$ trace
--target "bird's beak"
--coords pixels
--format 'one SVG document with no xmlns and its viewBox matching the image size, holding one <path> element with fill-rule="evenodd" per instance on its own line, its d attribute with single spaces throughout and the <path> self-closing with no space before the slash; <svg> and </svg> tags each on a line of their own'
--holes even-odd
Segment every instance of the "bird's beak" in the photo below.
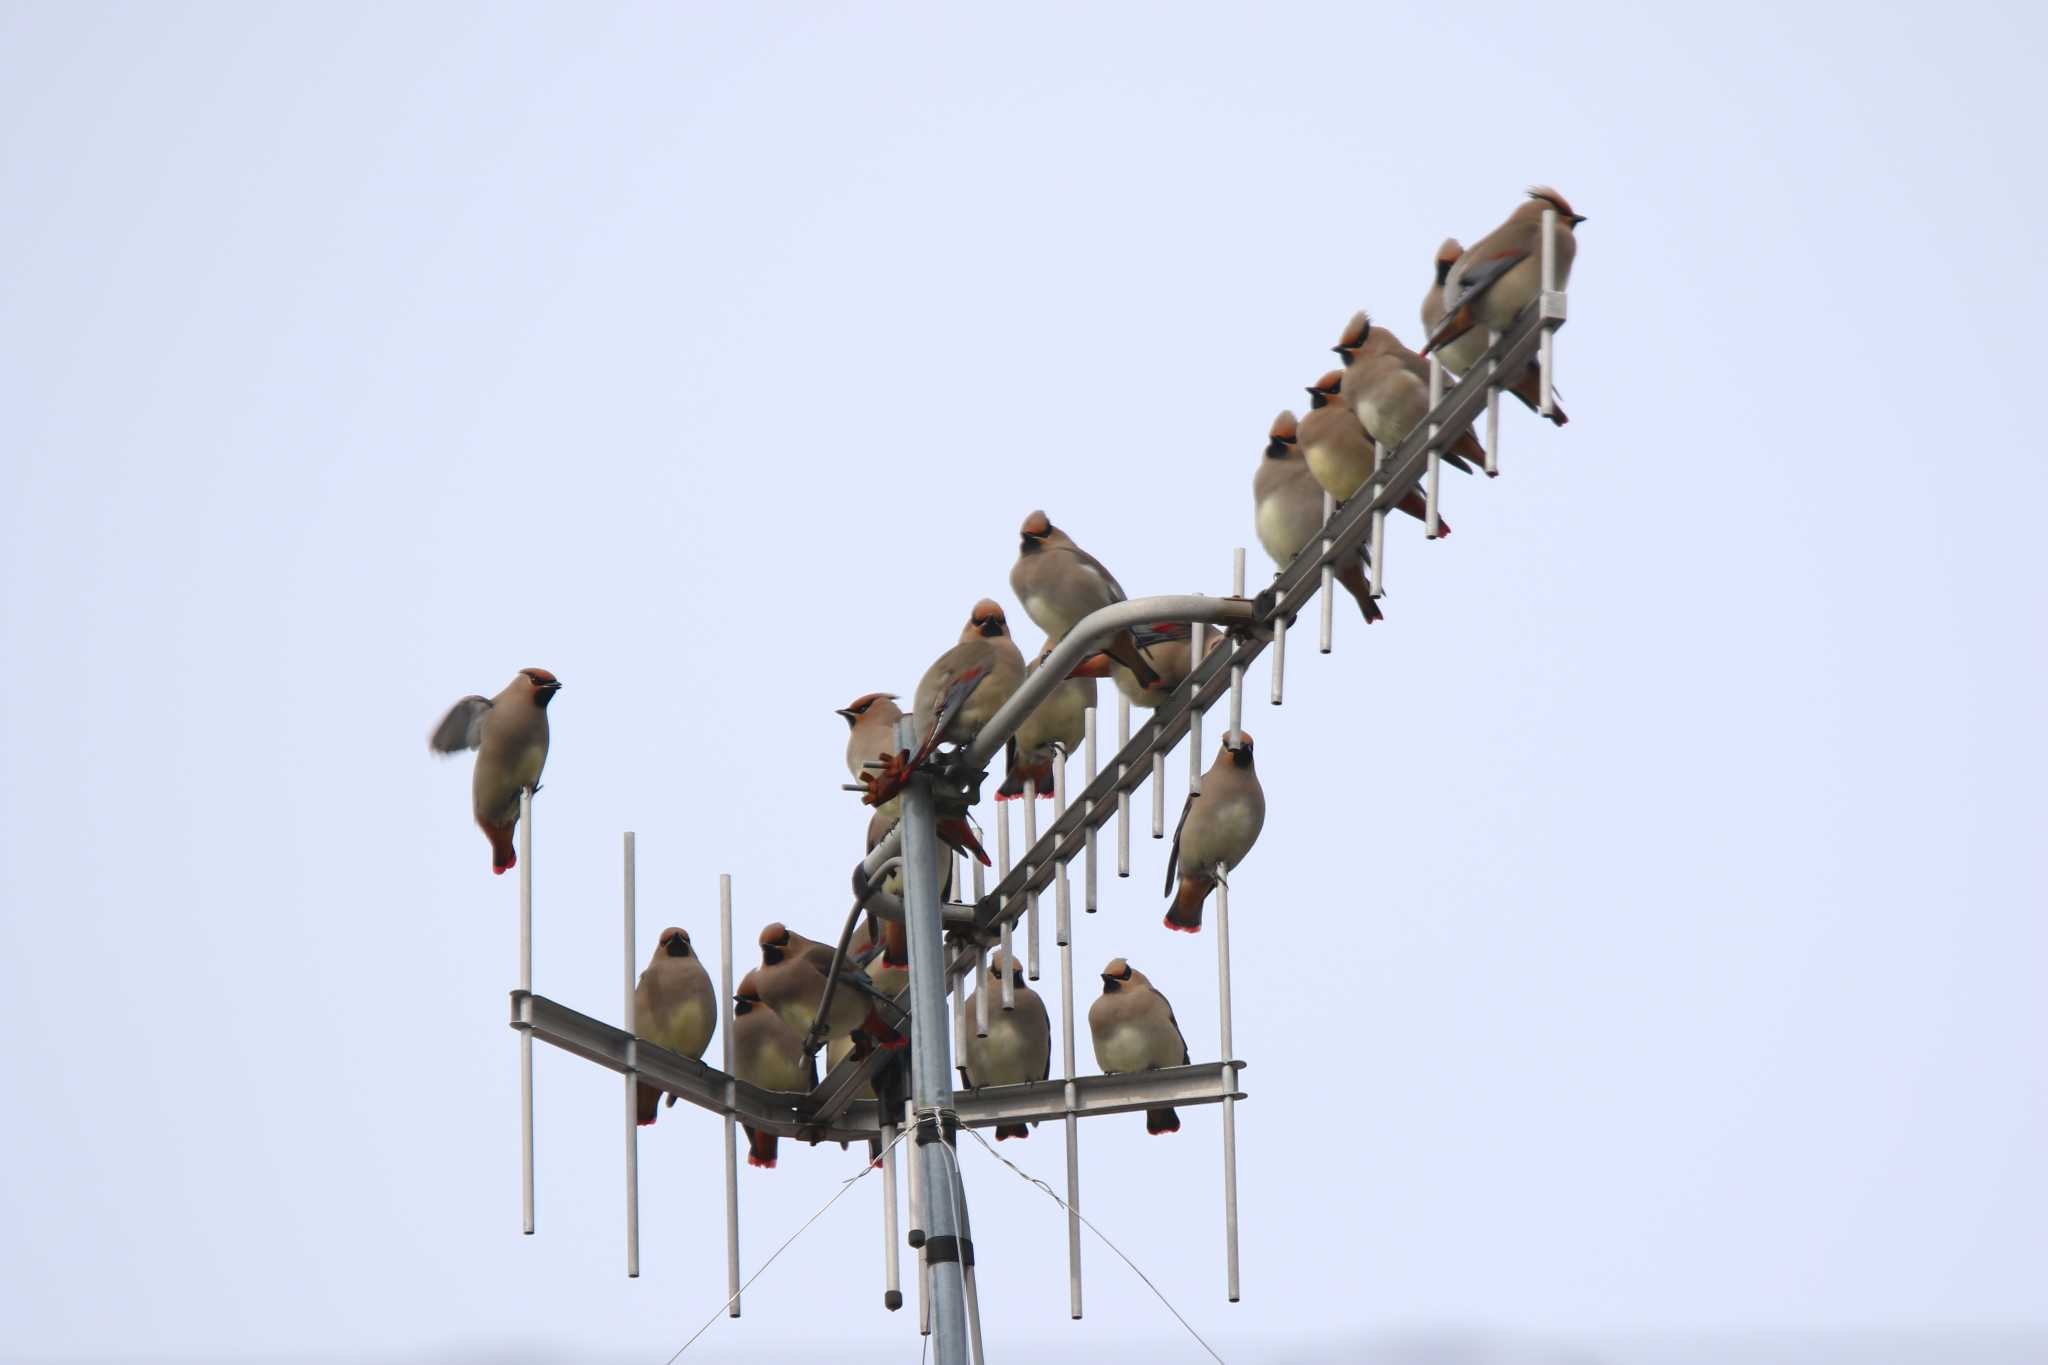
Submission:
<svg viewBox="0 0 2048 1365">
<path fill-rule="evenodd" d="M 840 708 L 835 713 L 846 719 L 851 724 L 855 722 L 858 714 L 849 708 Z"/>
<path fill-rule="evenodd" d="M 1571 225 L 1575 227 L 1589 219 L 1586 215 L 1575 215 L 1570 218 Z"/>
</svg>

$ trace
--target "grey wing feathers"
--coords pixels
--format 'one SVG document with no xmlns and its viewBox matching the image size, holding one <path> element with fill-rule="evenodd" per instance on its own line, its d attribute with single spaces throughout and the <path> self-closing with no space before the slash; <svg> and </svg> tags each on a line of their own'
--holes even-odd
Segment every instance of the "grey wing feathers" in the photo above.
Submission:
<svg viewBox="0 0 2048 1365">
<path fill-rule="evenodd" d="M 1508 253 L 1486 261 L 1475 269 L 1463 272 L 1459 281 L 1459 292 L 1449 311 L 1453 312 L 1475 298 L 1529 255 L 1528 251 Z"/>
<path fill-rule="evenodd" d="M 478 695 L 469 695 L 455 704 L 431 734 L 429 740 L 430 751 L 450 754 L 477 747 L 480 742 L 483 720 L 493 706 L 491 699 Z"/>
<path fill-rule="evenodd" d="M 1111 602 L 1121 602 L 1127 600 L 1127 595 L 1118 582 L 1100 561 L 1084 550 L 1076 548 L 1070 551 L 1078 561 L 1100 577 L 1109 589 Z"/>
<path fill-rule="evenodd" d="M 1175 1031 L 1177 1039 L 1181 1041 L 1183 1050 L 1182 1065 L 1188 1065 L 1190 1061 L 1190 1055 L 1187 1048 L 1184 1033 L 1180 1028 L 1169 1000 L 1162 993 L 1158 992 L 1155 985 L 1154 991 L 1167 1009 L 1169 1020 Z"/>
<path fill-rule="evenodd" d="M 1186 800 L 1179 820 L 1176 825 L 1174 835 L 1170 849 L 1164 891 L 1165 895 L 1172 896 L 1176 889 L 1179 849 L 1183 829 L 1199 797 L 1199 793 L 1190 793 Z"/>
</svg>

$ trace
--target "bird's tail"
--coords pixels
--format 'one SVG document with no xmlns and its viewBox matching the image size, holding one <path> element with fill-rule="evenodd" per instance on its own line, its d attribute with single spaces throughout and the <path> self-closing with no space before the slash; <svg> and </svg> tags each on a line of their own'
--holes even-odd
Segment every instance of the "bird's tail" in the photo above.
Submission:
<svg viewBox="0 0 2048 1365">
<path fill-rule="evenodd" d="M 1471 430 L 1467 429 L 1461 433 L 1448 449 L 1448 453 L 1466 460 L 1475 468 L 1484 468 L 1486 460 L 1485 450 Z M 1448 534 L 1448 528 L 1444 527 L 1440 534 Z"/>
<path fill-rule="evenodd" d="M 1370 624 L 1383 619 L 1383 614 L 1376 600 L 1372 596 L 1363 561 L 1355 559 L 1335 574 L 1336 579 L 1357 602 L 1366 623 Z"/>
<path fill-rule="evenodd" d="M 985 866 L 992 866 L 991 859 L 977 838 L 972 827 L 964 817 L 950 817 L 937 821 L 936 828 L 937 835 L 951 847 L 966 852 Z"/>
<path fill-rule="evenodd" d="M 642 1126 L 652 1125 L 656 1121 L 658 1105 L 662 1092 L 655 1087 L 642 1083 L 637 1088 L 638 1123 Z"/>
<path fill-rule="evenodd" d="M 1213 884 L 1210 880 L 1188 876 L 1182 876 L 1173 904 L 1164 918 L 1165 927 L 1179 932 L 1196 933 L 1201 931 L 1203 908 Z"/>
<path fill-rule="evenodd" d="M 746 1127 L 749 1144 L 748 1165 L 773 1170 L 777 1161 L 779 1141 L 775 1134 L 762 1132 Z"/>
<path fill-rule="evenodd" d="M 1450 345 L 1475 325 L 1475 319 L 1468 303 L 1442 318 L 1420 353 L 1425 356 L 1438 349 Z"/>
<path fill-rule="evenodd" d="M 1029 1128 L 1027 1124 L 1014 1124 L 998 1125 L 995 1130 L 995 1136 L 998 1141 L 1014 1138 L 1019 1139 L 1029 1138 Z"/>
<path fill-rule="evenodd" d="M 1532 361 L 1507 389 L 1532 412 L 1540 412 L 1541 400 L 1541 386 L 1540 366 Z M 1561 427 L 1567 424 L 1568 419 L 1561 406 L 1556 404 L 1553 391 L 1553 410 L 1549 418 L 1555 425 Z"/>
<path fill-rule="evenodd" d="M 1180 1122 L 1176 1112 L 1173 1108 L 1151 1109 L 1146 1111 L 1147 1131 L 1149 1135 L 1160 1135 L 1180 1131 Z"/>
<path fill-rule="evenodd" d="M 515 866 L 517 859 L 514 839 L 516 819 L 500 825 L 480 824 L 490 842 L 492 849 L 494 874 L 501 875 Z"/>
<path fill-rule="evenodd" d="M 889 1025 L 883 1018 L 878 1008 L 872 1009 L 860 1029 L 879 1047 L 889 1050 L 898 1050 L 908 1046 L 909 1039 Z"/>
<path fill-rule="evenodd" d="M 1023 762 L 1010 769 L 995 798 L 999 801 L 1021 798 L 1025 791 L 1027 780 L 1035 782 L 1038 796 L 1049 799 L 1053 794 L 1053 775 L 1050 757 Z"/>
</svg>

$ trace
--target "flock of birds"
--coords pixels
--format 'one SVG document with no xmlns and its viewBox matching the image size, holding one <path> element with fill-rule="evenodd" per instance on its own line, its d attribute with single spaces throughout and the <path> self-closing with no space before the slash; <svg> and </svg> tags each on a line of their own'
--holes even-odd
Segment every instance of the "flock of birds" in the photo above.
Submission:
<svg viewBox="0 0 2048 1365">
<path fill-rule="evenodd" d="M 1429 411 L 1427 355 L 1434 350 L 1447 370 L 1466 374 L 1539 292 L 1543 213 L 1556 211 L 1556 287 L 1568 280 L 1580 216 L 1557 191 L 1540 187 L 1469 251 L 1449 239 L 1439 248 L 1421 310 L 1426 344 L 1417 353 L 1361 311 L 1332 348 L 1344 363 L 1309 386 L 1309 411 L 1277 417 L 1253 482 L 1259 542 L 1282 568 L 1323 531 L 1325 492 L 1341 504 L 1372 480 L 1377 445 L 1394 449 Z M 945 742 L 965 747 L 1080 620 L 1127 597 L 1110 571 L 1038 510 L 1024 520 L 1010 587 L 1047 642 L 1028 665 L 997 601 L 977 601 L 958 641 L 927 669 L 913 695 L 911 751 L 897 743 L 903 713 L 893 693 L 869 692 L 838 712 L 849 724 L 845 763 L 873 811 L 866 839 L 871 851 L 896 825 L 901 786 Z M 902 921 L 869 918 L 852 945 L 826 1018 L 817 1017 L 835 950 L 776 922 L 760 931 L 761 962 L 736 986 L 732 1066 L 738 1078 L 768 1090 L 809 1093 L 818 1081 L 810 1036 L 823 1036 L 829 1061 L 907 1047 L 897 997 L 908 987 L 908 941 Z M 1007 773 L 996 800 L 1051 796 L 1053 763 L 1080 743 L 1099 679 L 1107 677 L 1137 706 L 1160 707 L 1196 665 L 1185 622 L 1126 630 L 1070 673 L 1024 721 L 1009 743 Z M 494 698 L 472 695 L 455 704 L 428 740 L 437 754 L 474 749 L 473 815 L 491 844 L 494 873 L 511 869 L 521 793 L 537 791 L 548 748 L 547 709 L 562 685 L 547 669 L 525 668 Z M 1183 808 L 1168 861 L 1166 927 L 1196 933 L 1212 888 L 1249 853 L 1263 826 L 1265 805 L 1248 733 L 1225 733 L 1217 758 Z M 1098 1065 L 1110 1075 L 1187 1064 L 1190 1055 L 1168 1000 L 1123 956 L 1108 962 L 1088 1018 Z M 714 987 L 683 928 L 664 928 L 636 992 L 635 1034 L 683 1056 L 702 1058 L 719 1015 Z M 987 1010 L 988 1034 L 966 1038 L 960 1070 L 970 1088 L 1041 1081 L 1049 1075 L 1051 1035 L 1047 1009 L 1011 958 L 994 961 L 976 990 L 1011 991 L 1011 1007 Z M 963 813 L 941 813 L 938 873 L 951 891 L 952 847 L 989 862 Z M 1368 623 L 1380 619 L 1364 549 L 1335 572 Z M 904 1067 L 897 1061 L 874 1070 L 870 1092 L 899 1108 Z M 1456 437 L 1442 458 L 1469 473 L 1486 458 L 1469 429 Z M 1535 362 L 1501 386 L 1540 411 Z M 777 1137 L 749 1129 L 750 1165 L 775 1166 Z M 1147 1111 L 1148 1134 L 1178 1130 L 1173 1109 Z M 659 1091 L 640 1087 L 639 1121 L 655 1121 Z M 1400 510 L 1423 519 L 1424 499 L 1411 491 Z M 997 1139 L 1028 1136 L 1023 1124 L 997 1128 Z M 881 889 L 900 895 L 900 872 L 890 873 Z"/>
</svg>

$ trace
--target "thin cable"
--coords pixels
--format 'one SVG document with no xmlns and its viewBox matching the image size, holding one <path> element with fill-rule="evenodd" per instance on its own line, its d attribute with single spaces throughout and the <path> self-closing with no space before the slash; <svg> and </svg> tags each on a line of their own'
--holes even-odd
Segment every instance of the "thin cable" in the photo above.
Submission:
<svg viewBox="0 0 2048 1365">
<path fill-rule="evenodd" d="M 880 1160 L 903 1139 L 904 1133 L 900 1130 L 880 1155 L 869 1160 L 857 1174 L 844 1180 L 839 1189 L 771 1254 L 769 1258 L 731 1295 L 716 1308 L 710 1318 L 664 1364 L 671 1365 L 685 1353 L 772 1264 L 791 1245 L 848 1191 L 878 1165 Z"/>
<path fill-rule="evenodd" d="M 1128 1266 L 1218 1365 L 1227 1365 L 1220 1356 L 1136 1264 L 1078 1209 L 1071 1208 L 1049 1184 L 1024 1171 L 1006 1158 L 973 1128 L 963 1128 L 992 1156 L 1028 1183 L 1035 1186 L 1076 1217 Z"/>
</svg>

